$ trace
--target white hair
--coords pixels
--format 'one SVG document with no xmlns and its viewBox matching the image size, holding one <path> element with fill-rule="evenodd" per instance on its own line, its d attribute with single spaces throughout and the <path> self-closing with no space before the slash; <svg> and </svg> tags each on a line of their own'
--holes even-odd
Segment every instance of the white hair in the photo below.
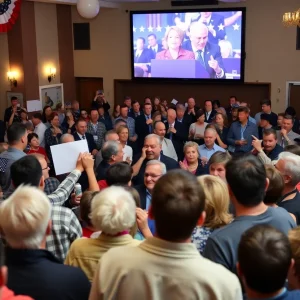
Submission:
<svg viewBox="0 0 300 300">
<path fill-rule="evenodd" d="M 60 143 L 65 143 L 65 141 L 67 138 L 71 138 L 73 142 L 74 140 L 74 136 L 70 134 L 66 133 L 62 135 L 60 139 Z"/>
<path fill-rule="evenodd" d="M 155 138 L 156 139 L 158 144 L 162 146 L 162 141 L 161 137 L 156 134 L 150 134 L 146 136 L 145 139 L 146 140 L 151 138 Z"/>
<path fill-rule="evenodd" d="M 289 152 L 283 152 L 279 154 L 278 162 L 279 160 L 283 160 L 284 162 L 284 173 L 287 175 L 291 176 L 291 184 L 293 185 L 297 185 L 300 181 L 300 156 L 297 155 Z"/>
<path fill-rule="evenodd" d="M 159 165 L 161 169 L 162 173 L 162 175 L 166 174 L 167 170 L 166 169 L 166 165 L 160 161 L 158 160 L 151 160 L 147 162 L 146 167 L 152 165 Z"/>
<path fill-rule="evenodd" d="M 114 235 L 123 231 L 128 230 L 132 228 L 136 221 L 136 205 L 134 200 L 131 194 L 123 188 L 115 186 L 112 186 L 102 191 L 93 198 L 91 209 L 91 221 L 94 227 L 98 230 L 110 235 Z"/>
<path fill-rule="evenodd" d="M 40 247 L 43 240 L 45 238 L 47 226 L 51 217 L 51 206 L 46 194 L 37 188 L 29 186 L 19 186 L 11 196 L 0 205 L 0 227 L 3 232 L 8 243 L 13 248 L 37 249 Z"/>
</svg>

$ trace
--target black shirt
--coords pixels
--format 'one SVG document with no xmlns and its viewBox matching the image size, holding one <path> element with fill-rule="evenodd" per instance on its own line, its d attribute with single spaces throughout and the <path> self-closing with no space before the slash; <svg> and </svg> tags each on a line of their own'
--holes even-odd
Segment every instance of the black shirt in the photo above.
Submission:
<svg viewBox="0 0 300 300">
<path fill-rule="evenodd" d="M 13 111 L 12 106 L 8 107 L 5 111 L 4 118 L 4 122 L 7 123 L 8 123 Z M 16 122 L 21 122 L 21 119 L 19 113 L 21 109 L 20 108 L 18 113 L 17 111 L 14 116 L 13 123 Z"/>
<path fill-rule="evenodd" d="M 271 159 L 271 161 L 276 160 L 277 160 L 280 153 L 284 151 L 283 147 L 278 144 L 276 144 L 275 148 L 271 151 L 268 153 L 265 152 L 265 153 L 267 156 L 267 157 Z"/>
<path fill-rule="evenodd" d="M 294 214 L 296 218 L 297 224 L 298 225 L 300 225 L 300 194 L 298 190 L 296 188 L 295 190 L 282 196 L 282 199 L 277 205 L 285 209 L 290 213 Z M 284 199 L 289 195 L 294 193 L 296 193 L 295 197 L 293 199 L 287 200 L 284 201 L 283 198 Z"/>
</svg>

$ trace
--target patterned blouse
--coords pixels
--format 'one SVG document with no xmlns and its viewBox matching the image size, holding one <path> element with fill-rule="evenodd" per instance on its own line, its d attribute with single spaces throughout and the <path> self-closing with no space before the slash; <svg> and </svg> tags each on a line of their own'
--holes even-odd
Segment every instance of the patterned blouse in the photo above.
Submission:
<svg viewBox="0 0 300 300">
<path fill-rule="evenodd" d="M 206 244 L 207 240 L 213 231 L 213 229 L 210 229 L 206 227 L 196 227 L 193 232 L 192 235 L 192 243 L 196 244 L 197 250 L 201 253 L 199 254 L 203 254 Z"/>
</svg>

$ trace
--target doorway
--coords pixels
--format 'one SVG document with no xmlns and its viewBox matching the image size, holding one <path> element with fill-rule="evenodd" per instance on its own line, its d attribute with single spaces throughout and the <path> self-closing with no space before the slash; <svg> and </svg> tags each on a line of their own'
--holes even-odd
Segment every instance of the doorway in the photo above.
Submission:
<svg viewBox="0 0 300 300">
<path fill-rule="evenodd" d="M 78 77 L 76 77 L 76 84 L 77 100 L 79 101 L 80 107 L 81 109 L 90 110 L 91 106 L 91 104 L 95 96 L 96 91 L 99 90 L 103 90 L 103 78 Z"/>
<path fill-rule="evenodd" d="M 290 106 L 294 107 L 297 113 L 298 118 L 300 114 L 300 82 L 296 82 L 296 81 L 293 82 L 289 81 L 288 83 L 287 81 L 286 92 L 287 90 L 286 99 L 286 106 Z"/>
</svg>

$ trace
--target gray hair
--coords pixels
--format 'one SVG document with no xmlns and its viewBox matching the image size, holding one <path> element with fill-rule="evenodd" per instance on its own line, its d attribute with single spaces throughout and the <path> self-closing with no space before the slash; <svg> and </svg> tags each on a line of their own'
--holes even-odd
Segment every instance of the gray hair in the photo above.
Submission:
<svg viewBox="0 0 300 300">
<path fill-rule="evenodd" d="M 71 138 L 74 142 L 74 138 L 73 135 L 69 134 L 70 133 L 66 133 L 62 135 L 60 139 L 60 143 L 63 144 L 61 143 L 66 143 L 65 140 L 69 138 Z"/>
<path fill-rule="evenodd" d="M 159 165 L 161 167 L 162 175 L 166 174 L 167 170 L 166 169 L 166 165 L 160 161 L 158 160 L 151 160 L 147 162 L 146 167 L 152 165 Z"/>
<path fill-rule="evenodd" d="M 209 131 L 215 134 L 216 136 L 217 134 L 217 132 L 215 128 L 207 127 L 209 128 L 206 128 L 204 134 L 205 132 L 209 132 Z"/>
<path fill-rule="evenodd" d="M 185 155 L 185 153 L 186 149 L 190 147 L 195 147 L 198 153 L 199 158 L 200 157 L 199 146 L 196 142 L 190 141 L 188 143 L 187 141 L 184 145 L 183 151 Z"/>
<path fill-rule="evenodd" d="M 146 136 L 145 139 L 146 141 L 146 139 L 155 138 L 156 139 L 158 144 L 161 146 L 162 146 L 162 141 L 161 137 L 155 134 L 150 134 Z"/>
<path fill-rule="evenodd" d="M 110 160 L 113 155 L 117 155 L 119 151 L 119 143 L 115 141 L 106 141 L 103 146 L 101 151 L 102 153 L 103 160 L 107 162 Z"/>
<path fill-rule="evenodd" d="M 300 158 L 299 156 L 289 152 L 283 152 L 279 154 L 279 159 L 277 160 L 283 160 L 284 162 L 284 171 L 285 175 L 287 175 L 291 176 L 291 184 L 293 185 L 297 185 L 300 181 Z"/>
<path fill-rule="evenodd" d="M 183 110 L 184 110 L 185 112 L 186 108 L 183 104 L 177 104 L 176 107 L 176 109 Z"/>
</svg>

